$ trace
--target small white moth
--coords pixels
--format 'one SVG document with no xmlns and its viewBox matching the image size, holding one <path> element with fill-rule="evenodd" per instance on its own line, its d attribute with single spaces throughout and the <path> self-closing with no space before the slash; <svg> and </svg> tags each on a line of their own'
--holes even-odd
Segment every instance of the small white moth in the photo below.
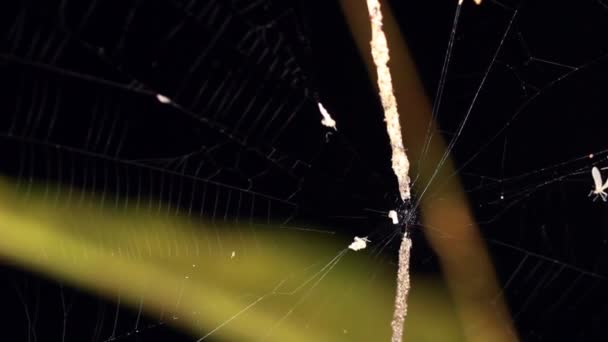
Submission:
<svg viewBox="0 0 608 342">
<path fill-rule="evenodd" d="M 606 202 L 608 198 L 608 194 L 604 191 L 608 188 L 608 180 L 604 183 L 603 184 L 600 171 L 597 167 L 593 167 L 592 170 L 592 175 L 594 183 L 594 189 L 590 192 L 588 196 L 595 195 L 593 201 L 597 200 L 598 197 L 601 197 L 604 202 Z"/>
<path fill-rule="evenodd" d="M 358 251 L 366 248 L 366 244 L 369 242 L 372 242 L 366 237 L 359 237 L 355 236 L 354 239 L 354 241 L 347 247 L 350 249 L 354 251 Z"/>
</svg>

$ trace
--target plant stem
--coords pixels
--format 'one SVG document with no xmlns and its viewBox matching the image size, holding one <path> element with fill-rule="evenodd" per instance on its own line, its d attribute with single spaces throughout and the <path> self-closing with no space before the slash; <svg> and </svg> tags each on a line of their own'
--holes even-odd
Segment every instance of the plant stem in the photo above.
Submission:
<svg viewBox="0 0 608 342">
<path fill-rule="evenodd" d="M 389 50 L 386 37 L 382 28 L 382 15 L 379 0 L 367 0 L 367 4 L 372 32 L 372 38 L 370 43 L 372 56 L 376 67 L 379 92 L 384 112 L 386 125 L 392 152 L 392 169 L 397 178 L 399 191 L 401 199 L 404 203 L 410 200 L 409 161 L 404 149 L 396 98 L 395 97 L 388 63 L 389 59 Z M 391 342 L 402 342 L 404 321 L 407 313 L 407 299 L 410 287 L 409 264 L 412 242 L 405 231 L 399 253 L 399 261 L 393 318 L 391 325 L 393 332 Z"/>
</svg>

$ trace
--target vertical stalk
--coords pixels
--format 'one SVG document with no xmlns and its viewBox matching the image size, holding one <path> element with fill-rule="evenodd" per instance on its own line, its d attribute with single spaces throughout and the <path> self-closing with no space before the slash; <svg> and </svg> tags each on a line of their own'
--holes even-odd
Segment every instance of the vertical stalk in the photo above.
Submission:
<svg viewBox="0 0 608 342">
<path fill-rule="evenodd" d="M 403 202 L 409 201 L 410 196 L 409 161 L 405 152 L 396 100 L 394 93 L 390 71 L 388 64 L 390 58 L 387 40 L 382 28 L 382 15 L 379 0 L 366 0 L 370 19 L 372 37 L 370 43 L 373 60 L 376 67 L 379 93 L 383 108 L 387 130 L 392 152 L 392 169 L 397 178 L 400 197 Z M 403 336 L 404 322 L 407 312 L 407 299 L 410 287 L 409 265 L 412 242 L 405 231 L 400 248 L 398 262 L 397 287 L 396 292 L 392 324 L 392 342 L 400 342 Z"/>
</svg>

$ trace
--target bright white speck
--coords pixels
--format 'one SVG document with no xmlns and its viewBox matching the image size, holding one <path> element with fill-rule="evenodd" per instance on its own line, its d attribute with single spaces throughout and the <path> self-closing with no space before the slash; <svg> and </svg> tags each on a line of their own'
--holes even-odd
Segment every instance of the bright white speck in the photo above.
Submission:
<svg viewBox="0 0 608 342">
<path fill-rule="evenodd" d="M 319 101 L 318 103 L 318 107 L 323 117 L 321 121 L 322 125 L 326 126 L 327 127 L 332 128 L 337 131 L 336 123 L 333 119 L 329 113 Z"/>
<path fill-rule="evenodd" d="M 235 255 L 236 257 L 236 252 L 234 251 L 232 251 L 231 255 L 231 259 L 234 259 Z"/>
<path fill-rule="evenodd" d="M 171 99 L 161 94 L 157 94 L 156 97 L 158 101 L 164 104 L 168 104 L 171 103 Z"/>
<path fill-rule="evenodd" d="M 396 211 L 394 210 L 390 210 L 388 214 L 388 217 L 391 218 L 393 224 L 395 224 L 395 225 L 399 223 L 398 219 L 398 215 Z"/>
<path fill-rule="evenodd" d="M 476 5 L 480 5 L 482 2 L 482 0 L 474 0 L 474 2 Z"/>
<path fill-rule="evenodd" d="M 590 154 L 589 154 L 588 158 L 589 156 L 589 160 L 590 159 L 594 158 L 594 154 L 592 153 Z"/>
<path fill-rule="evenodd" d="M 372 242 L 366 237 L 361 238 L 356 236 L 355 235 L 354 240 L 348 247 L 350 249 L 354 251 L 358 251 L 366 248 L 366 244 L 369 242 Z"/>
</svg>

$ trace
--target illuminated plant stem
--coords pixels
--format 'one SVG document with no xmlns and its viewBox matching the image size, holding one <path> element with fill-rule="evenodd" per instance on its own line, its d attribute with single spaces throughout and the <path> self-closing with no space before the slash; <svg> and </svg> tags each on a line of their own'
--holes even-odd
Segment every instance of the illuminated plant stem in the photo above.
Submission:
<svg viewBox="0 0 608 342">
<path fill-rule="evenodd" d="M 410 264 L 410 252 L 412 245 L 412 241 L 405 232 L 402 240 L 399 252 L 398 266 L 397 285 L 393 317 L 391 324 L 392 330 L 393 332 L 391 340 L 393 342 L 401 342 L 404 328 L 404 321 L 407 314 L 407 299 L 410 287 L 409 262 Z"/>
<path fill-rule="evenodd" d="M 410 200 L 409 162 L 403 144 L 396 99 L 394 95 L 390 70 L 388 66 L 389 56 L 389 50 L 386 37 L 382 28 L 382 15 L 379 0 L 367 0 L 367 4 L 371 26 L 372 39 L 370 43 L 372 56 L 376 67 L 379 92 L 384 112 L 386 125 L 392 152 L 391 162 L 393 171 L 397 178 L 401 201 L 406 202 Z M 412 242 L 405 231 L 399 251 L 397 285 L 393 317 L 391 324 L 392 330 L 392 342 L 398 342 L 402 340 L 404 322 L 407 312 L 407 299 L 410 287 L 409 264 Z"/>
<path fill-rule="evenodd" d="M 384 112 L 386 125 L 392 151 L 392 168 L 397 178 L 401 198 L 404 202 L 410 199 L 409 162 L 403 144 L 396 99 L 394 94 L 390 72 L 388 65 L 389 57 L 389 51 L 386 37 L 382 29 L 382 16 L 380 8 L 380 4 L 378 0 L 367 0 L 367 4 L 369 12 L 372 33 L 371 46 L 371 51 L 377 72 L 377 81 L 381 100 Z"/>
</svg>

